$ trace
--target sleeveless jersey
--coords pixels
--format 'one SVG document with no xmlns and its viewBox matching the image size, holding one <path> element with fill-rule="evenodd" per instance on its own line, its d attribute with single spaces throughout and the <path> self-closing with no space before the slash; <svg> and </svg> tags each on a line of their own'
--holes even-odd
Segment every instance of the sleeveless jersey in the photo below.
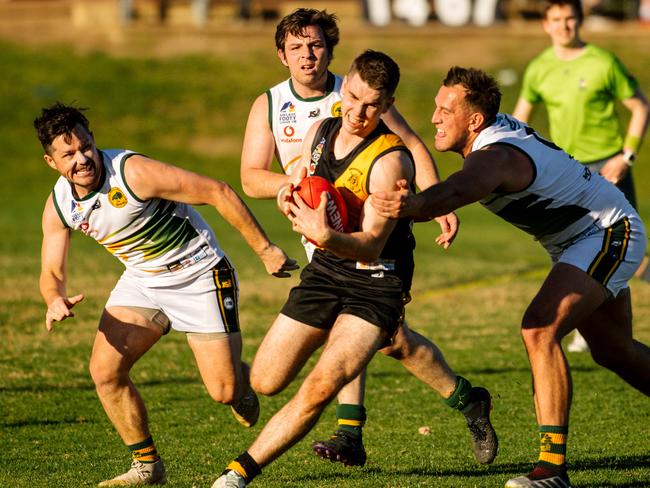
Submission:
<svg viewBox="0 0 650 488">
<path fill-rule="evenodd" d="M 75 198 L 70 182 L 60 176 L 53 189 L 53 200 L 56 210 L 64 225 L 71 229 L 80 231 L 94 239 L 124 264 L 128 273 L 149 287 L 166 286 L 183 283 L 213 266 L 224 254 L 219 247 L 214 233 L 194 208 L 186 204 L 160 199 L 141 200 L 132 192 L 124 178 L 124 162 L 136 153 L 126 150 L 114 150 L 100 151 L 104 173 L 98 189 L 83 198 Z"/>
<path fill-rule="evenodd" d="M 333 183 L 345 200 L 348 212 L 348 227 L 350 232 L 359 231 L 359 217 L 364 204 L 369 195 L 370 174 L 374 164 L 380 158 L 391 151 L 402 151 L 410 153 L 400 138 L 389 130 L 383 122 L 361 143 L 340 160 L 334 157 L 334 141 L 343 121 L 340 117 L 325 119 L 314 136 L 309 174 L 323 177 Z M 317 249 L 313 259 L 326 260 L 334 267 L 360 270 L 367 274 L 382 272 L 399 276 L 405 284 L 404 291 L 410 289 L 413 270 L 413 251 L 415 247 L 415 239 L 411 230 L 413 220 L 405 218 L 399 220 L 392 232 L 376 263 L 363 263 L 341 258 L 330 252 L 322 249 Z"/>
<path fill-rule="evenodd" d="M 340 90 L 342 79 L 332 73 L 328 73 L 327 89 L 323 96 L 303 99 L 294 91 L 291 78 L 269 89 L 267 93 L 269 112 L 269 124 L 272 130 L 275 141 L 276 151 L 276 157 L 284 174 L 290 174 L 295 168 L 301 157 L 304 137 L 313 123 L 327 117 L 340 117 L 341 99 Z"/>
<path fill-rule="evenodd" d="M 496 192 L 481 200 L 482 205 L 505 220 L 530 234 L 552 254 L 560 252 L 581 236 L 593 229 L 603 229 L 609 227 L 624 217 L 637 214 L 618 189 L 599 175 L 595 174 L 552 143 L 542 138 L 530 127 L 514 118 L 500 113 L 494 123 L 479 134 L 472 147 L 472 152 L 494 144 L 504 144 L 515 148 L 528 156 L 534 171 L 534 178 L 526 189 L 515 193 Z"/>
</svg>

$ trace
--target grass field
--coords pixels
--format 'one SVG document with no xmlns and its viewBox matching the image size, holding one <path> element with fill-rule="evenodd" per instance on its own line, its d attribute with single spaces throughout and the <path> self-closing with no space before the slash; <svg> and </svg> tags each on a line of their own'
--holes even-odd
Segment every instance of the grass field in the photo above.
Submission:
<svg viewBox="0 0 650 488">
<path fill-rule="evenodd" d="M 118 51 L 98 43 L 26 44 L 0 40 L 0 146 L 2 150 L 1 264 L 0 291 L 0 488 L 91 486 L 126 469 L 129 455 L 101 409 L 86 367 L 99 312 L 121 269 L 115 260 L 84 236 L 74 236 L 69 263 L 69 292 L 86 294 L 86 300 L 75 309 L 76 317 L 47 335 L 44 325 L 45 308 L 38 294 L 40 211 L 56 175 L 45 166 L 31 124 L 41 107 L 57 100 L 85 105 L 100 147 L 127 147 L 227 181 L 238 189 L 238 158 L 247 111 L 254 97 L 285 76 L 272 48 L 272 26 L 227 39 L 233 48 L 173 56 L 151 56 L 162 39 L 140 32 L 125 40 Z M 529 368 L 518 331 L 519 319 L 540 283 L 548 266 L 546 255 L 529 237 L 511 228 L 475 205 L 461 210 L 461 235 L 447 252 L 434 248 L 435 226 L 418 224 L 417 270 L 408 315 L 411 326 L 437 342 L 457 372 L 490 389 L 494 396 L 493 422 L 500 436 L 501 452 L 494 465 L 481 468 L 474 463 L 463 418 L 447 409 L 437 396 L 407 374 L 395 361 L 379 356 L 369 367 L 365 440 L 369 461 L 364 469 L 348 469 L 320 461 L 312 455 L 309 443 L 329 434 L 335 423 L 331 406 L 308 438 L 264 471 L 254 487 L 500 487 L 509 478 L 527 472 L 537 455 L 536 425 L 531 394 Z M 247 447 L 268 418 L 291 396 L 295 385 L 277 397 L 263 400 L 260 426 L 244 431 L 233 421 L 228 408 L 213 404 L 204 390 L 183 336 L 172 332 L 135 367 L 133 377 L 147 403 L 154 437 L 168 467 L 171 487 L 209 487 L 228 461 Z M 575 388 L 568 461 L 575 487 L 650 487 L 650 411 L 648 399 L 593 363 L 588 354 L 569 354 Z M 429 121 L 435 90 L 450 64 L 473 65 L 495 73 L 510 68 L 521 74 L 526 62 L 547 44 L 543 37 L 504 30 L 381 31 L 344 29 L 332 69 L 342 73 L 355 53 L 368 47 L 387 51 L 402 65 L 402 82 L 397 94 L 398 106 L 431 148 L 433 137 Z M 295 280 L 271 280 L 241 239 L 222 222 L 213 209 L 202 209 L 238 268 L 241 281 L 241 316 L 245 338 L 244 356 L 249 361 Z M 649 31 L 586 36 L 619 54 L 650 93 Z M 298 240 L 270 202 L 249 202 L 275 242 L 305 263 Z M 636 336 L 650 343 L 650 284 L 632 281 Z M 635 171 L 642 216 L 650 218 L 650 149 L 646 143 Z M 444 175 L 460 167 L 457 155 L 436 156 Z M 503 111 L 513 108 L 519 85 L 504 87 Z M 541 111 L 532 124 L 545 131 L 545 119 Z M 430 436 L 417 433 L 420 426 L 430 426 Z M 222 34 L 204 42 L 225 42 Z M 164 40 L 173 43 L 173 33 Z"/>
</svg>

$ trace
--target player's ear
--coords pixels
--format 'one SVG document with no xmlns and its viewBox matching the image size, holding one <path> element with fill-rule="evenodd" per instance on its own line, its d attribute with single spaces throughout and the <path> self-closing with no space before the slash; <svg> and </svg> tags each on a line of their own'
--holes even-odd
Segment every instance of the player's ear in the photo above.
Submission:
<svg viewBox="0 0 650 488">
<path fill-rule="evenodd" d="M 479 112 L 473 112 L 469 117 L 469 122 L 468 127 L 470 131 L 477 131 L 482 128 L 485 121 L 485 115 Z"/>
<path fill-rule="evenodd" d="M 285 54 L 284 49 L 278 49 L 277 52 L 278 57 L 282 63 L 285 67 L 288 67 L 288 65 Z"/>
<path fill-rule="evenodd" d="M 54 160 L 50 155 L 46 154 L 45 153 L 43 157 L 47 165 L 51 167 L 52 169 L 57 170 L 57 168 Z"/>
<path fill-rule="evenodd" d="M 382 113 L 386 113 L 393 105 L 395 100 L 394 96 L 390 96 L 392 97 L 387 98 L 384 103 L 384 108 L 382 112 Z"/>
</svg>

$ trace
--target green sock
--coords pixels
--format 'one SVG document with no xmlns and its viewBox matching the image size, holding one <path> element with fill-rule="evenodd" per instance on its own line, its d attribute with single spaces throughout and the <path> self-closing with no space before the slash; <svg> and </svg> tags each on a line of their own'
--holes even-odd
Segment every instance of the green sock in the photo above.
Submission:
<svg viewBox="0 0 650 488">
<path fill-rule="evenodd" d="M 471 408 L 473 406 L 471 402 L 471 396 L 472 386 L 470 382 L 461 376 L 457 376 L 457 383 L 454 391 L 451 396 L 443 400 L 446 405 L 450 407 L 458 410 L 464 413 L 468 412 Z"/>
<path fill-rule="evenodd" d="M 153 463 L 159 460 L 160 456 L 158 455 L 157 450 L 153 441 L 151 435 L 150 437 L 141 442 L 127 446 L 131 452 L 132 459 L 137 460 L 143 463 Z"/>
<path fill-rule="evenodd" d="M 360 438 L 362 434 L 362 428 L 365 423 L 366 417 L 366 411 L 364 405 L 348 404 L 338 404 L 336 408 L 337 424 L 337 431 L 344 431 Z"/>
</svg>

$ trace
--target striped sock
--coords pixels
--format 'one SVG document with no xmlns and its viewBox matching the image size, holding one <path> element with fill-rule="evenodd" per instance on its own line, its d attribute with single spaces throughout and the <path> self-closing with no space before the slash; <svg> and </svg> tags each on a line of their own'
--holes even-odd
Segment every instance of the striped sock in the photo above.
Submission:
<svg viewBox="0 0 650 488">
<path fill-rule="evenodd" d="M 146 464 L 157 462 L 160 458 L 157 452 L 155 445 L 151 436 L 141 442 L 127 446 L 131 452 L 132 459 L 139 461 Z"/>
<path fill-rule="evenodd" d="M 242 454 L 228 464 L 226 471 L 233 470 L 240 474 L 245 479 L 248 484 L 257 476 L 261 473 L 261 468 L 246 450 Z"/>
<path fill-rule="evenodd" d="M 564 470 L 565 466 L 566 446 L 568 430 L 568 426 L 559 426 L 539 425 L 540 439 L 540 451 L 538 465 L 554 471 Z"/>
<path fill-rule="evenodd" d="M 365 423 L 366 417 L 366 411 L 364 405 L 348 404 L 338 404 L 336 408 L 337 424 L 337 431 L 344 431 L 360 438 L 362 434 L 362 429 Z"/>
</svg>

